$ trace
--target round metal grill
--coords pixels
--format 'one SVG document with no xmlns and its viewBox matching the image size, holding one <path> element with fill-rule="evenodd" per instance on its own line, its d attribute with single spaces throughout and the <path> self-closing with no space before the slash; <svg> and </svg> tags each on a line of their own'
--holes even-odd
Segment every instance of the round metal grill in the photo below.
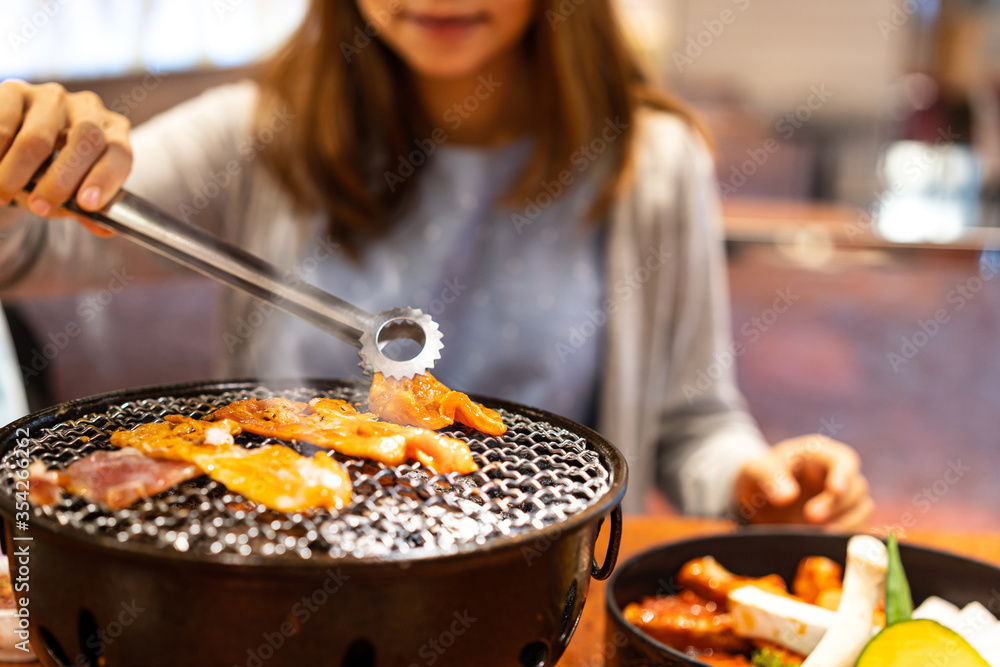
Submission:
<svg viewBox="0 0 1000 667">
<path fill-rule="evenodd" d="M 116 512 L 72 496 L 53 506 L 32 507 L 34 520 L 58 522 L 104 540 L 147 545 L 200 555 L 254 555 L 283 560 L 291 558 L 409 558 L 450 554 L 559 522 L 591 506 L 610 490 L 611 474 L 587 439 L 556 426 L 499 408 L 508 430 L 503 437 L 490 437 L 458 427 L 441 432 L 468 442 L 479 470 L 469 475 L 431 475 L 417 463 L 394 467 L 336 455 L 349 471 L 355 491 L 351 505 L 339 512 L 281 513 L 253 503 L 206 477 L 191 480 L 157 496 Z M 63 468 L 99 449 L 112 449 L 109 434 L 176 413 L 202 419 L 218 408 L 235 400 L 279 396 L 300 402 L 321 395 L 363 404 L 366 396 L 358 385 L 347 385 L 327 390 L 307 387 L 273 390 L 265 386 L 189 396 L 167 396 L 120 402 L 99 413 L 30 429 L 25 443 L 23 430 L 18 437 L 31 459 L 40 459 L 50 467 Z M 9 498 L 15 493 L 15 449 L 7 448 L 1 459 L 0 488 Z M 288 443 L 244 433 L 236 441 L 247 447 Z M 317 451 L 316 446 L 290 445 L 305 456 Z"/>
</svg>

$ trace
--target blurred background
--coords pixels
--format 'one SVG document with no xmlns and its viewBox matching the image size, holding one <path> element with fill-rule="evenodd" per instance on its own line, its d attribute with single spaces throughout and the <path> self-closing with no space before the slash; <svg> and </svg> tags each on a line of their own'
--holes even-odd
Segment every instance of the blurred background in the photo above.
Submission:
<svg viewBox="0 0 1000 667">
<path fill-rule="evenodd" d="M 817 430 L 858 447 L 879 506 L 875 524 L 905 528 L 1000 529 L 1000 447 L 996 413 L 1000 405 L 1000 253 L 1000 1 L 977 0 L 618 0 L 623 26 L 654 76 L 703 114 L 714 138 L 731 276 L 734 336 L 744 347 L 735 362 L 750 408 L 771 441 Z M 91 89 L 135 124 L 213 85 L 240 78 L 294 29 L 306 6 L 301 0 L 7 0 L 0 18 L 0 77 L 62 81 L 70 90 Z M 106 300 L 100 291 L 60 296 L 41 289 L 4 294 L 5 306 L 19 349 L 33 407 L 127 386 L 209 378 L 212 349 L 221 336 L 211 314 L 218 290 L 193 274 L 187 282 L 133 284 Z M 69 341 L 59 335 L 89 309 L 107 312 Z"/>
</svg>

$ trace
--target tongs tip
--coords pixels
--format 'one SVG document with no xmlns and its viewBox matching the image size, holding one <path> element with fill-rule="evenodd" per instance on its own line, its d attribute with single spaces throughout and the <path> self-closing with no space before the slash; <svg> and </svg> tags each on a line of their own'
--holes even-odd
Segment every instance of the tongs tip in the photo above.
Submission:
<svg viewBox="0 0 1000 667">
<path fill-rule="evenodd" d="M 366 374 L 380 373 L 387 378 L 405 379 L 424 374 L 432 368 L 440 357 L 443 348 L 442 335 L 436 322 L 427 314 L 418 309 L 405 307 L 387 310 L 377 313 L 371 326 L 361 336 L 360 365 Z"/>
</svg>

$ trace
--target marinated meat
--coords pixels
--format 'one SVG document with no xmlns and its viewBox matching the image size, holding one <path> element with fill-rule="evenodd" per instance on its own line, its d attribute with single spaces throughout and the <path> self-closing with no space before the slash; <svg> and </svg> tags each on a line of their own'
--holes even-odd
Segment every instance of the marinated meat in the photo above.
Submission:
<svg viewBox="0 0 1000 667">
<path fill-rule="evenodd" d="M 348 474 L 341 465 L 322 452 L 312 458 L 303 456 L 288 447 L 276 445 L 250 450 L 236 444 L 233 437 L 241 432 L 241 427 L 235 421 L 224 419 L 213 422 L 198 420 L 176 415 L 168 415 L 165 422 L 143 424 L 130 431 L 118 431 L 111 436 L 112 444 L 121 447 L 132 447 L 153 458 L 170 461 L 183 461 L 250 500 L 280 511 L 300 511 L 318 508 L 339 508 L 350 502 L 352 485 Z"/>
<path fill-rule="evenodd" d="M 136 449 L 128 447 L 117 451 L 98 451 L 73 463 L 64 471 L 48 470 L 41 461 L 34 461 L 29 468 L 29 499 L 35 504 L 50 504 L 59 500 L 63 490 L 91 501 L 102 503 L 113 510 L 122 508 L 171 488 L 182 482 L 203 475 L 202 471 L 193 463 L 170 460 L 155 460 L 144 455 Z"/>
<path fill-rule="evenodd" d="M 213 479 L 223 484 L 231 491 L 276 510 L 290 512 L 319 508 L 338 509 L 350 502 L 352 485 L 349 476 L 341 465 L 321 451 L 313 457 L 304 457 L 288 447 L 275 445 L 254 449 L 235 447 L 216 454 L 196 450 L 191 459 Z"/>
<path fill-rule="evenodd" d="M 474 402 L 466 394 L 451 390 L 428 373 L 409 379 L 390 379 L 377 372 L 373 379 L 369 395 L 369 408 L 380 418 L 394 423 L 431 429 L 440 429 L 456 422 L 490 435 L 501 435 L 507 431 L 499 413 Z"/>
<path fill-rule="evenodd" d="M 843 567 L 829 558 L 814 556 L 803 558 L 800 562 L 792 586 L 793 593 L 798 597 L 811 604 L 817 604 L 821 596 L 828 591 L 840 591 L 842 587 Z M 839 604 L 839 593 L 835 598 Z M 832 610 L 837 610 L 835 605 Z"/>
<path fill-rule="evenodd" d="M 391 465 L 399 465 L 408 460 L 416 460 L 436 473 L 469 473 L 478 469 L 465 442 L 421 428 L 408 427 L 377 420 L 375 414 L 358 412 L 351 404 L 338 399 L 314 398 L 307 404 L 280 398 L 237 401 L 214 412 L 213 419 L 234 421 L 248 432 L 284 440 L 306 442 L 338 452 L 346 456 L 365 458 Z"/>
<path fill-rule="evenodd" d="M 716 667 L 753 667 L 753 664 L 745 656 L 737 654 L 717 653 L 719 654 L 701 654 L 697 656 L 697 660 Z"/>
<path fill-rule="evenodd" d="M 738 653 L 750 649 L 750 642 L 734 635 L 732 618 L 723 606 L 702 597 L 690 590 L 685 590 L 677 595 L 648 597 L 637 603 L 629 604 L 624 610 L 625 619 L 655 639 L 681 650 L 716 651 Z"/>
<path fill-rule="evenodd" d="M 111 441 L 117 448 L 132 447 L 157 460 L 166 460 L 191 462 L 193 454 L 198 451 L 215 452 L 235 445 L 234 436 L 242 432 L 240 427 L 235 421 L 225 420 L 211 422 L 175 415 L 167 415 L 164 422 L 156 422 L 143 424 L 131 430 L 120 430 L 112 434 Z"/>
<path fill-rule="evenodd" d="M 720 605 L 725 605 L 728 592 L 734 588 L 746 585 L 754 585 L 770 592 L 784 595 L 788 594 L 785 582 L 780 576 L 773 574 L 758 578 L 738 576 L 727 570 L 712 557 L 707 556 L 689 561 L 681 568 L 677 575 L 677 582 L 680 586 L 691 590 L 699 595 Z"/>
<path fill-rule="evenodd" d="M 841 601 L 843 569 L 837 562 L 825 557 L 814 556 L 803 558 L 800 562 L 792 586 L 793 594 L 807 602 L 833 611 L 837 610 Z M 874 612 L 873 619 L 874 625 L 881 627 L 885 625 L 884 600 Z"/>
</svg>

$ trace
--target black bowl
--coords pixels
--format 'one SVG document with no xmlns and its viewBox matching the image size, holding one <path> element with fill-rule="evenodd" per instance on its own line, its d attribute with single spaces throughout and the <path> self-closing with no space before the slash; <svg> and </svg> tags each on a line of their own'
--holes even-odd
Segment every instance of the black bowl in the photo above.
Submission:
<svg viewBox="0 0 1000 667">
<path fill-rule="evenodd" d="M 826 556 L 844 565 L 848 536 L 786 530 L 752 531 L 698 538 L 673 543 L 642 552 L 619 566 L 609 581 L 606 594 L 607 616 L 606 643 L 607 667 L 642 667 L 656 665 L 697 667 L 706 665 L 650 637 L 627 622 L 622 613 L 625 606 L 646 596 L 677 593 L 674 576 L 684 563 L 694 558 L 710 555 L 736 574 L 756 577 L 776 572 L 791 583 L 801 557 L 813 555 Z M 981 562 L 935 550 L 903 544 L 899 549 L 916 605 L 931 595 L 937 595 L 961 607 L 973 601 L 982 603 L 996 616 L 1000 610 L 1000 568 Z"/>
</svg>

